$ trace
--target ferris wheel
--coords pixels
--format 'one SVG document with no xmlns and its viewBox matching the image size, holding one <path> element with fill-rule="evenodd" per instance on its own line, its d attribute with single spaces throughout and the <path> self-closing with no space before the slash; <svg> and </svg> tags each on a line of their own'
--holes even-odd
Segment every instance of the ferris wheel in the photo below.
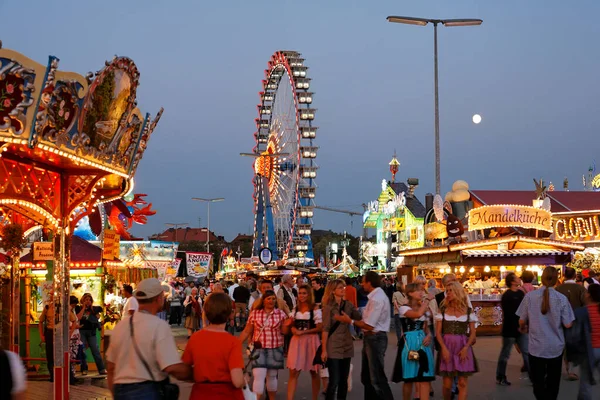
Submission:
<svg viewBox="0 0 600 400">
<path fill-rule="evenodd" d="M 316 188 L 315 181 L 318 167 L 315 162 L 318 148 L 313 145 L 317 129 L 313 124 L 316 109 L 312 108 L 313 93 L 310 89 L 310 79 L 307 75 L 307 68 L 300 53 L 293 51 L 277 51 L 271 58 L 265 71 L 265 78 L 262 82 L 263 89 L 260 93 L 260 102 L 257 107 L 259 116 L 255 119 L 257 130 L 254 135 L 256 144 L 252 153 L 246 154 L 255 157 L 253 177 L 255 214 L 253 250 L 257 256 L 262 248 L 270 248 L 274 260 L 286 260 L 298 257 L 306 261 L 314 260 L 312 245 L 310 238 Z"/>
</svg>

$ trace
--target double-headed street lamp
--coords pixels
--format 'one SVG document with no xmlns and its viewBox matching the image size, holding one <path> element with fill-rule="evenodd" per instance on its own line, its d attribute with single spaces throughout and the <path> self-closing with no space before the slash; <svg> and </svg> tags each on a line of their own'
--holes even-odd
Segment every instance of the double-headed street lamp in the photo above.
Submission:
<svg viewBox="0 0 600 400">
<path fill-rule="evenodd" d="M 187 223 L 165 223 L 165 225 L 172 227 L 174 227 L 175 231 L 175 242 L 178 242 L 177 237 L 178 230 L 180 226 L 185 226 L 189 224 Z"/>
<path fill-rule="evenodd" d="M 436 194 L 440 194 L 440 155 L 439 122 L 438 78 L 438 58 L 437 35 L 437 25 L 441 24 L 448 27 L 459 26 L 476 26 L 481 25 L 483 21 L 480 19 L 429 19 L 409 17 L 399 16 L 390 16 L 386 18 L 389 22 L 407 24 L 412 25 L 425 26 L 430 23 L 434 25 L 434 71 L 435 123 L 435 168 L 436 190 Z"/>
<path fill-rule="evenodd" d="M 206 244 L 207 250 L 205 251 L 209 252 L 210 227 L 210 204 L 214 202 L 218 202 L 226 200 L 223 198 L 193 198 L 191 199 L 197 201 L 206 202 L 207 204 L 207 231 Z"/>
</svg>

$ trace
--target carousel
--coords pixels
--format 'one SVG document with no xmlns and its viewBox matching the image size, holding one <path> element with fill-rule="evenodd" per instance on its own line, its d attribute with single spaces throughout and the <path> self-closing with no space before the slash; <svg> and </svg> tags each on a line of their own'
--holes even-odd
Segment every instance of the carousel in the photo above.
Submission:
<svg viewBox="0 0 600 400">
<path fill-rule="evenodd" d="M 68 398 L 69 386 L 68 316 L 69 295 L 72 289 L 71 268 L 71 244 L 74 230 L 81 219 L 97 212 L 97 206 L 123 197 L 133 189 L 133 179 L 150 137 L 161 115 L 162 109 L 154 119 L 149 114 L 143 115 L 136 106 L 136 95 L 140 74 L 133 61 L 125 57 L 115 57 L 96 72 L 83 75 L 59 70 L 59 59 L 51 55 L 46 64 L 40 64 L 15 51 L 0 48 L 0 213 L 3 226 L 1 244 L 10 257 L 10 336 L 2 345 L 21 354 L 25 358 L 19 335 L 20 325 L 26 323 L 27 313 L 20 309 L 22 291 L 19 260 L 26 243 L 23 238 L 35 230 L 41 230 L 40 240 L 34 244 L 32 262 L 43 265 L 52 296 L 47 300 L 54 313 L 54 399 Z"/>
</svg>

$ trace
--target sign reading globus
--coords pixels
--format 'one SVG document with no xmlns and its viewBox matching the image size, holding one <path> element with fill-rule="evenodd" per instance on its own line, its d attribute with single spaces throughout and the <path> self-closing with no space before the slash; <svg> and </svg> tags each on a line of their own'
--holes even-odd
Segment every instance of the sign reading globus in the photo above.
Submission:
<svg viewBox="0 0 600 400">
<path fill-rule="evenodd" d="M 553 223 L 554 227 L 554 232 L 557 239 L 562 240 L 581 242 L 588 241 L 595 241 L 600 240 L 600 214 L 581 214 L 569 216 L 555 216 Z"/>
<path fill-rule="evenodd" d="M 513 205 L 488 205 L 476 208 L 469 211 L 469 231 L 493 228 L 514 227 L 519 227 L 527 229 L 536 229 L 551 232 L 553 231 L 552 216 L 550 212 L 543 209 L 529 206 Z"/>
</svg>

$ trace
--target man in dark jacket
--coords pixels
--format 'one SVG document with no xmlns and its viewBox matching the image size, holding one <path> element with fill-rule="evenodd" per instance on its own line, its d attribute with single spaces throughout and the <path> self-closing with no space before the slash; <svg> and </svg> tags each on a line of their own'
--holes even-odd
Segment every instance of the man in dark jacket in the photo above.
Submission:
<svg viewBox="0 0 600 400">
<path fill-rule="evenodd" d="M 505 279 L 506 285 L 509 289 L 502 295 L 501 304 L 503 314 L 502 337 L 503 338 L 502 347 L 497 364 L 496 379 L 497 384 L 503 386 L 509 386 L 512 384 L 507 380 L 506 373 L 507 363 L 513 346 L 518 343 L 526 370 L 529 370 L 528 343 L 528 335 L 519 333 L 519 317 L 516 312 L 525 296 L 524 292 L 518 289 L 522 281 L 513 273 L 509 273 Z"/>
<path fill-rule="evenodd" d="M 566 296 L 573 310 L 573 311 L 585 305 L 585 298 L 586 290 L 583 286 L 576 283 L 576 270 L 567 266 L 564 273 L 565 280 L 562 284 L 556 287 L 556 290 L 560 293 Z M 565 364 L 569 380 L 577 380 L 578 376 L 572 372 L 572 363 L 568 362 L 565 357 Z"/>
</svg>

